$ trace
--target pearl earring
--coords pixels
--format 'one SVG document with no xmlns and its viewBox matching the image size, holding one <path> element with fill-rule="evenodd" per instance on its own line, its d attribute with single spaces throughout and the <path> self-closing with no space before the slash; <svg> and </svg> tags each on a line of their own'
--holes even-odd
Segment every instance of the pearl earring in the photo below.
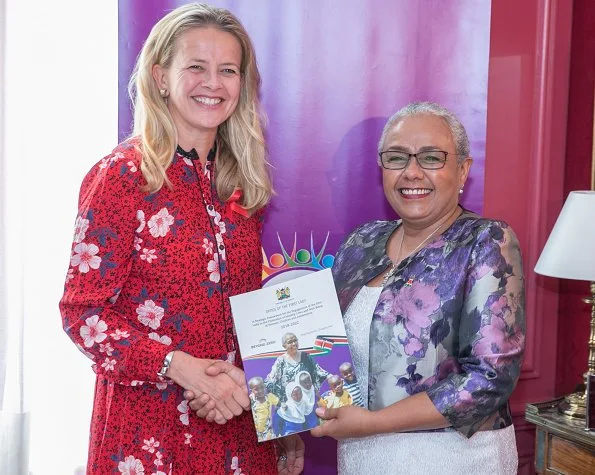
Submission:
<svg viewBox="0 0 595 475">
<path fill-rule="evenodd" d="M 459 194 L 462 194 L 464 191 L 464 187 L 461 187 L 459 191 Z"/>
<path fill-rule="evenodd" d="M 165 98 L 169 96 L 169 93 L 167 89 L 165 88 L 161 88 L 163 89 L 159 89 L 160 96 L 164 98 Z"/>
</svg>

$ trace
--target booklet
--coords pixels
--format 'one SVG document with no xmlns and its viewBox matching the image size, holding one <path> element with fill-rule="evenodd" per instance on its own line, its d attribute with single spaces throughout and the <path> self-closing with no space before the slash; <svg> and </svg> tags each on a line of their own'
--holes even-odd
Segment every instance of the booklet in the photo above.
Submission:
<svg viewBox="0 0 595 475">
<path fill-rule="evenodd" d="M 236 296 L 230 298 L 232 311 L 251 401 L 252 413 L 259 442 L 269 440 L 312 429 L 322 422 L 314 412 L 317 407 L 339 407 L 352 404 L 362 405 L 360 391 L 353 367 L 344 325 L 330 269 L 325 269 L 286 282 Z"/>
</svg>

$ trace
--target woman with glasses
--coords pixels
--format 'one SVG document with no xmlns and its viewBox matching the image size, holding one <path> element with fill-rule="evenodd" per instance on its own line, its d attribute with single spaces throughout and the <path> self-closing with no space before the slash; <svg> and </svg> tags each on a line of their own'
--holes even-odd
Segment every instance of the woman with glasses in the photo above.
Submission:
<svg viewBox="0 0 595 475">
<path fill-rule="evenodd" d="M 458 200 L 472 165 L 465 128 L 453 114 L 435 103 L 410 103 L 387 121 L 378 145 L 385 197 L 401 219 L 394 221 L 376 221 L 359 226 L 344 242 L 336 257 L 333 271 L 359 382 L 367 409 L 354 406 L 316 411 L 327 422 L 312 431 L 313 436 L 330 436 L 339 440 L 338 463 L 340 474 L 380 473 L 433 474 L 517 474 L 517 452 L 508 399 L 519 377 L 524 347 L 524 281 L 518 240 L 507 223 L 481 217 L 460 207 Z"/>
</svg>

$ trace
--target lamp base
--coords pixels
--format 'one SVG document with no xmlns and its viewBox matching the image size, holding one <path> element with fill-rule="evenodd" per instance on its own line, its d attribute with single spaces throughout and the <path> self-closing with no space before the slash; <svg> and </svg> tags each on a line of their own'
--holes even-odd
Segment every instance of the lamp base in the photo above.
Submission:
<svg viewBox="0 0 595 475">
<path fill-rule="evenodd" d="M 584 391 L 580 390 L 565 397 L 563 401 L 557 406 L 560 413 L 577 418 L 586 419 L 587 409 L 587 389 L 589 386 L 589 381 L 594 382 L 593 378 L 595 375 L 595 281 L 591 281 L 590 286 L 591 296 L 583 299 L 584 302 L 591 305 L 590 334 L 588 342 L 589 352 L 588 367 L 588 371 L 583 374 L 584 382 Z M 595 418 L 595 414 L 590 414 L 590 419 Z M 590 391 L 594 391 L 595 387 L 592 385 Z"/>
<path fill-rule="evenodd" d="M 565 397 L 563 401 L 558 405 L 558 409 L 560 413 L 573 417 L 582 419 L 586 419 L 586 391 L 584 392 L 576 392 L 569 395 Z"/>
</svg>

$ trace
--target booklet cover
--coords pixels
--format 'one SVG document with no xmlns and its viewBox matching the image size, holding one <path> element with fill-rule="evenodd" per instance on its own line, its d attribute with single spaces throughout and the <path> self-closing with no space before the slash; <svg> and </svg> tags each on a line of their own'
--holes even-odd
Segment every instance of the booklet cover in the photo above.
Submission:
<svg viewBox="0 0 595 475">
<path fill-rule="evenodd" d="M 259 442 L 269 440 L 312 429 L 322 422 L 315 413 L 316 407 L 339 407 L 352 404 L 362 405 L 360 391 L 353 367 L 342 317 L 330 269 L 325 269 L 296 279 L 230 298 L 232 311 L 249 391 L 256 432 Z"/>
</svg>

